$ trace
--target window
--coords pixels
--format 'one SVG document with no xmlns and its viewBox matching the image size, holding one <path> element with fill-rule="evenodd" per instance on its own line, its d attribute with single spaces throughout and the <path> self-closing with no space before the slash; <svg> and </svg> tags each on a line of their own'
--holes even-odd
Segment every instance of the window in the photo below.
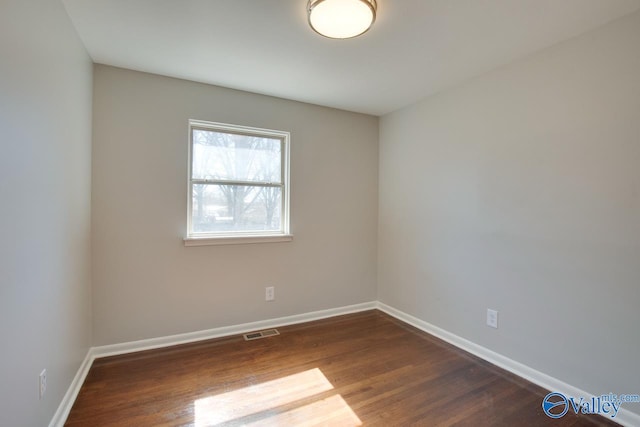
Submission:
<svg viewBox="0 0 640 427">
<path fill-rule="evenodd" d="M 189 125 L 189 174 L 188 229 L 185 245 L 201 245 L 231 243 L 247 243 L 291 240 L 289 229 L 289 133 L 285 132 L 190 120 Z"/>
</svg>

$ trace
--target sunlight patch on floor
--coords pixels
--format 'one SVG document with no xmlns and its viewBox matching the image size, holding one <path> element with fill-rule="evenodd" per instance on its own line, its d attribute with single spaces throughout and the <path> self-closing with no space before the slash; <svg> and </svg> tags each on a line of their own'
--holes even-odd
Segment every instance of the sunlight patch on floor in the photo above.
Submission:
<svg viewBox="0 0 640 427">
<path fill-rule="evenodd" d="M 263 419 L 243 425 L 256 427 L 283 426 L 309 427 L 312 426 L 331 426 L 352 427 L 361 426 L 362 422 L 344 400 L 341 395 L 337 394 L 332 396 L 292 410 L 275 414 Z"/>
<path fill-rule="evenodd" d="M 316 368 L 285 377 L 197 400 L 194 403 L 195 427 L 201 427 L 217 425 L 239 420 L 243 425 L 310 425 L 331 423 L 332 425 L 351 426 L 358 426 L 362 423 L 341 396 L 337 394 L 282 412 L 276 411 L 277 408 L 303 400 L 333 389 L 332 385 L 319 369 Z"/>
</svg>

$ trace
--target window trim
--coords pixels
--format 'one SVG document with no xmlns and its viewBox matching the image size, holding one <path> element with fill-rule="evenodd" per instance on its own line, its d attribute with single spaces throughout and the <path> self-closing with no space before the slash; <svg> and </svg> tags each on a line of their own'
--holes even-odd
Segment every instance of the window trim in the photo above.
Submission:
<svg viewBox="0 0 640 427">
<path fill-rule="evenodd" d="M 290 231 L 290 132 L 283 131 L 190 119 L 188 128 L 187 185 L 187 226 L 186 235 L 183 239 L 185 246 L 197 246 L 235 244 L 279 242 L 291 241 L 293 237 Z M 193 130 L 208 130 L 250 136 L 258 136 L 278 139 L 282 141 L 281 158 L 281 183 L 249 182 L 244 182 L 228 180 L 224 183 L 254 186 L 265 186 L 280 187 L 282 191 L 281 222 L 281 229 L 277 231 L 262 231 L 203 233 L 193 234 L 192 229 L 193 185 L 200 183 L 217 183 L 217 180 L 192 179 Z"/>
</svg>

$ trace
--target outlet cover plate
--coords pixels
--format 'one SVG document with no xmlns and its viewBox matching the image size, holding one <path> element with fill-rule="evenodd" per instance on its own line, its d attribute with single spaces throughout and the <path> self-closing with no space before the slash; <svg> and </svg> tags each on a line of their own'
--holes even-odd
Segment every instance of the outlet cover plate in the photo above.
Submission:
<svg viewBox="0 0 640 427">
<path fill-rule="evenodd" d="M 47 374 L 46 369 L 43 369 L 39 376 L 39 399 L 43 399 L 44 396 L 46 391 L 47 383 Z"/>
<path fill-rule="evenodd" d="M 275 288 L 272 286 L 265 288 L 265 300 L 268 301 L 273 301 L 275 298 Z"/>
<path fill-rule="evenodd" d="M 498 311 L 491 309 L 487 309 L 487 318 L 486 320 L 487 326 L 494 328 L 498 328 Z"/>
</svg>

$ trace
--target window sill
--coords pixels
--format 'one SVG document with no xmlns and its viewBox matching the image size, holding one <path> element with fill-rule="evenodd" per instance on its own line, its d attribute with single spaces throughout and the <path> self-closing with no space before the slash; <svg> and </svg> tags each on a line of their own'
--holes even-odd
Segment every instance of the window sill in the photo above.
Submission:
<svg viewBox="0 0 640 427">
<path fill-rule="evenodd" d="M 207 237 L 192 237 L 184 238 L 184 246 L 198 246 L 221 245 L 246 244 L 265 243 L 288 242 L 293 240 L 293 235 L 289 234 L 288 235 L 256 236 L 241 236 Z"/>
</svg>

